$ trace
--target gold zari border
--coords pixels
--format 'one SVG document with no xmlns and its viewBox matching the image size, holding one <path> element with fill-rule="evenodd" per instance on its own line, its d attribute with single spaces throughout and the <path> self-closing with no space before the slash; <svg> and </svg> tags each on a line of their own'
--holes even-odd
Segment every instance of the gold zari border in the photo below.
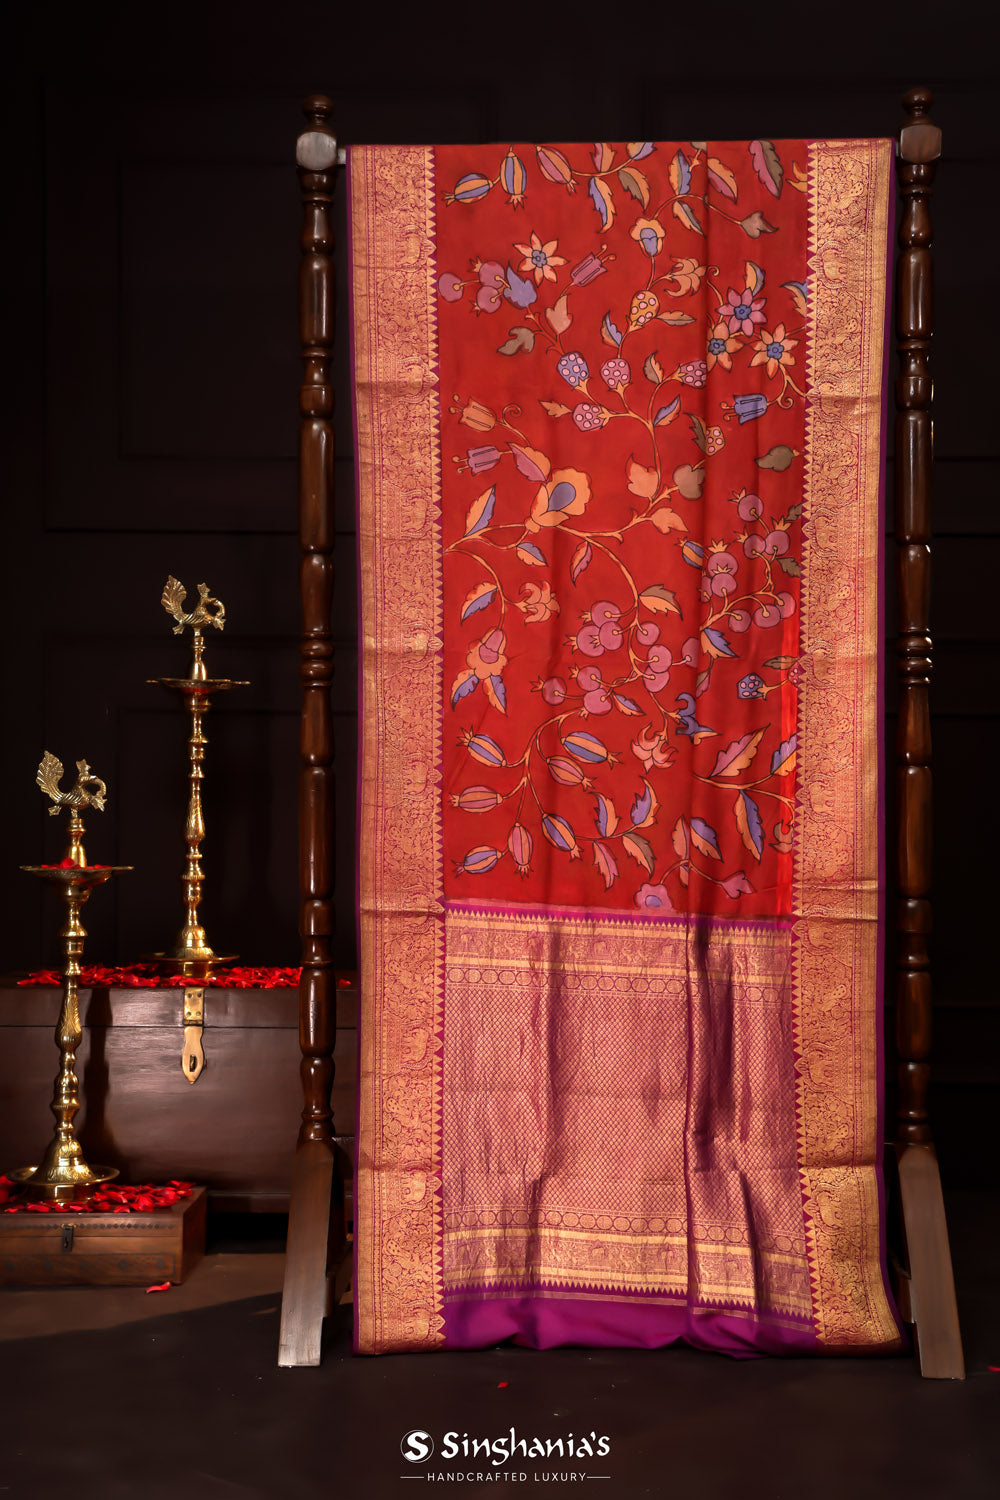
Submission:
<svg viewBox="0 0 1000 1500">
<path fill-rule="evenodd" d="M 435 899 L 440 871 L 439 789 L 441 674 L 439 470 L 433 270 L 433 152 L 427 148 L 361 148 L 350 152 L 352 288 L 358 469 L 363 709 L 360 730 L 360 963 L 365 994 L 359 1022 L 359 1133 L 355 1187 L 357 1258 L 355 1337 L 359 1352 L 438 1347 L 444 1340 L 440 1281 L 439 1108 L 436 1083 L 443 938 Z"/>
<path fill-rule="evenodd" d="M 802 599 L 798 809 L 796 816 L 796 1011 L 800 1164 L 813 1275 L 814 1323 L 824 1346 L 892 1346 L 900 1337 L 884 1287 L 880 1242 L 878 1099 L 879 746 L 876 728 L 879 684 L 879 585 L 882 388 L 887 287 L 886 263 L 892 165 L 890 140 L 816 141 L 809 148 L 808 391 Z"/>
</svg>

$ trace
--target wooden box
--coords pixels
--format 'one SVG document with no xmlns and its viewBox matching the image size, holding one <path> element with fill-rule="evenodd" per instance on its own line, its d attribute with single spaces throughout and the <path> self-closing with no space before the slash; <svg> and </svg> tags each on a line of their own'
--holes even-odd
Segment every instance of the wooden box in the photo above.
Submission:
<svg viewBox="0 0 1000 1500">
<path fill-rule="evenodd" d="M 204 989 L 204 1071 L 192 1085 L 183 1074 L 183 988 L 81 988 L 80 1001 L 83 1036 L 76 1058 L 83 1106 L 75 1122 L 86 1157 L 119 1168 L 123 1182 L 191 1180 L 207 1186 L 211 1210 L 283 1212 L 287 1210 L 293 1158 L 302 1110 L 297 988 Z M 0 983 L 0 1173 L 37 1160 L 53 1131 L 50 1100 L 59 1057 L 53 1038 L 62 994 L 56 987 L 19 987 L 10 980 Z M 338 1016 L 333 1107 L 344 1175 L 349 1174 L 354 1124 L 356 998 L 354 988 L 340 987 L 337 993 Z"/>
<path fill-rule="evenodd" d="M 205 1252 L 206 1189 L 198 1187 L 190 1197 L 152 1212 L 123 1214 L 107 1213 L 0 1213 L 0 1284 L 28 1286 L 83 1285 L 148 1285 L 166 1282 L 181 1283 Z"/>
</svg>

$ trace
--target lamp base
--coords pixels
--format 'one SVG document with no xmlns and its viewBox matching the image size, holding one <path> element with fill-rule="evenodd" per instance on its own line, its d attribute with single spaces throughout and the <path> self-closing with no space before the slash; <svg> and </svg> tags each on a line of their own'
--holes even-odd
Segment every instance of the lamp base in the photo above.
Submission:
<svg viewBox="0 0 1000 1500">
<path fill-rule="evenodd" d="M 119 1176 L 119 1170 L 109 1166 L 87 1166 L 87 1177 L 67 1182 L 37 1179 L 36 1175 L 39 1169 L 36 1165 L 12 1170 L 9 1175 L 12 1182 L 26 1187 L 33 1196 L 55 1202 L 71 1202 L 86 1198 L 98 1186 Z"/>
</svg>

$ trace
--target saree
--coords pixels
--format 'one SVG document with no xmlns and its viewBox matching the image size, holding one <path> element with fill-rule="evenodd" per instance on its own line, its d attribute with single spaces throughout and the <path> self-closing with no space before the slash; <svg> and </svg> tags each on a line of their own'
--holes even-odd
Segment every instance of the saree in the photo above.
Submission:
<svg viewBox="0 0 1000 1500">
<path fill-rule="evenodd" d="M 885 1277 L 881 1135 L 881 521 L 892 145 L 888 140 L 355 147 L 349 153 L 350 265 L 361 621 L 359 821 L 359 1077 L 355 1195 L 355 1348 L 364 1354 L 519 1343 L 659 1346 L 678 1341 L 739 1355 L 897 1349 L 902 1334 Z"/>
</svg>

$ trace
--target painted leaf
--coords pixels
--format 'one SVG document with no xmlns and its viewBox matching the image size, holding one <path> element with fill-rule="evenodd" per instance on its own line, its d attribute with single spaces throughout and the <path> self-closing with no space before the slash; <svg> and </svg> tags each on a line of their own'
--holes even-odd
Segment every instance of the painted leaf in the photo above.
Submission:
<svg viewBox="0 0 1000 1500">
<path fill-rule="evenodd" d="M 790 656 L 780 656 L 767 660 L 764 664 L 765 667 L 776 670 L 786 670 L 796 664 L 798 658 Z"/>
<path fill-rule="evenodd" d="M 741 227 L 749 238 L 756 239 L 762 235 L 776 232 L 776 228 L 768 222 L 760 210 L 755 210 L 741 221 Z"/>
<path fill-rule="evenodd" d="M 538 450 L 512 443 L 508 445 L 513 455 L 516 468 L 526 478 L 535 483 L 542 483 L 548 478 L 551 471 L 551 463 L 547 456 Z"/>
<path fill-rule="evenodd" d="M 609 170 L 614 160 L 615 152 L 610 143 L 595 143 L 592 155 L 595 171 L 601 173 Z"/>
<path fill-rule="evenodd" d="M 641 498 L 650 499 L 655 495 L 659 486 L 659 477 L 655 469 L 643 467 L 634 458 L 630 458 L 627 470 L 629 491 Z"/>
<path fill-rule="evenodd" d="M 721 882 L 722 887 L 730 897 L 734 899 L 743 894 L 753 893 L 754 889 L 744 871 L 739 871 Z"/>
<path fill-rule="evenodd" d="M 790 738 L 782 742 L 772 755 L 770 771 L 772 775 L 783 777 L 792 774 L 795 766 L 797 742 L 797 736 L 793 734 Z"/>
<path fill-rule="evenodd" d="M 644 362 L 643 367 L 643 372 L 647 379 L 654 384 L 662 383 L 664 377 L 664 373 L 655 353 L 651 353 Z"/>
<path fill-rule="evenodd" d="M 643 159 L 655 151 L 655 144 L 651 142 L 629 142 L 626 147 L 629 158 L 634 161 Z"/>
<path fill-rule="evenodd" d="M 808 291 L 806 282 L 791 281 L 782 284 L 783 288 L 789 290 L 796 313 L 803 318 L 807 316 L 807 299 Z"/>
<path fill-rule="evenodd" d="M 466 597 L 463 603 L 459 619 L 463 622 L 472 615 L 489 606 L 498 591 L 495 584 L 488 582 L 481 582 Z"/>
<path fill-rule="evenodd" d="M 703 855 L 718 861 L 722 858 L 719 848 L 717 832 L 704 820 L 692 817 L 690 821 L 691 840 L 695 848 Z"/>
<path fill-rule="evenodd" d="M 691 323 L 695 321 L 693 316 L 679 311 L 671 310 L 664 310 L 657 314 L 658 319 L 670 326 L 683 326 Z M 679 295 L 672 292 L 671 295 Z"/>
<path fill-rule="evenodd" d="M 652 849 L 645 837 L 638 833 L 630 832 L 623 835 L 621 841 L 627 853 L 652 876 L 655 866 L 655 857 Z"/>
<path fill-rule="evenodd" d="M 643 791 L 636 796 L 631 807 L 630 816 L 633 826 L 639 828 L 651 825 L 655 820 L 656 814 L 659 808 L 659 803 L 649 782 L 643 777 L 642 782 Z"/>
<path fill-rule="evenodd" d="M 689 884 L 689 869 L 687 865 L 682 865 L 677 872 L 680 882 L 683 887 L 687 888 Z"/>
<path fill-rule="evenodd" d="M 800 502 L 789 507 L 785 514 L 785 521 L 792 521 L 799 518 L 803 512 L 803 504 Z"/>
<path fill-rule="evenodd" d="M 684 532 L 688 530 L 687 526 L 682 517 L 667 506 L 660 506 L 649 518 L 653 525 L 663 533 L 673 530 Z"/>
<path fill-rule="evenodd" d="M 491 705 L 501 713 L 506 714 L 506 691 L 501 675 L 492 675 L 483 681 L 484 691 Z"/>
<path fill-rule="evenodd" d="M 597 178 L 591 178 L 588 191 L 594 206 L 600 217 L 602 230 L 607 231 L 614 222 L 615 214 L 614 202 L 611 191 L 606 182 Z"/>
<path fill-rule="evenodd" d="M 657 584 L 643 590 L 639 596 L 641 602 L 650 610 L 655 613 L 662 613 L 673 612 L 682 617 L 682 611 L 674 592 L 668 589 L 663 584 Z"/>
<path fill-rule="evenodd" d="M 466 529 L 463 536 L 469 537 L 485 529 L 491 522 L 495 504 L 495 486 L 494 485 L 475 500 L 470 507 L 466 517 Z"/>
<path fill-rule="evenodd" d="M 707 161 L 707 170 L 709 183 L 721 194 L 732 202 L 737 201 L 738 189 L 735 175 L 731 169 L 715 157 L 709 157 Z"/>
<path fill-rule="evenodd" d="M 618 709 L 627 715 L 640 715 L 644 712 L 633 700 L 622 694 L 615 692 L 612 696 Z"/>
<path fill-rule="evenodd" d="M 784 471 L 789 467 L 796 455 L 793 449 L 785 445 L 777 445 L 769 450 L 766 454 L 756 459 L 757 466 L 764 469 L 778 471 Z"/>
<path fill-rule="evenodd" d="M 533 304 L 537 299 L 537 292 L 533 281 L 522 277 L 508 264 L 506 272 L 506 280 L 507 284 L 504 294 L 516 307 L 525 308 Z"/>
<path fill-rule="evenodd" d="M 679 492 L 685 499 L 694 500 L 701 497 L 705 477 L 704 468 L 700 465 L 696 467 L 688 464 L 684 464 L 675 469 L 672 474 L 673 481 Z"/>
<path fill-rule="evenodd" d="M 638 201 L 644 208 L 648 206 L 649 198 L 649 189 L 648 182 L 644 174 L 634 167 L 622 167 L 617 174 L 619 183 L 625 192 Z"/>
<path fill-rule="evenodd" d="M 756 140 L 749 143 L 749 150 L 754 169 L 763 186 L 775 197 L 780 197 L 784 173 L 780 159 L 773 144 L 766 140 Z"/>
<path fill-rule="evenodd" d="M 737 825 L 744 845 L 759 863 L 763 852 L 765 837 L 761 816 L 757 805 L 747 792 L 739 790 L 733 806 Z"/>
<path fill-rule="evenodd" d="M 568 294 L 563 294 L 551 308 L 546 309 L 545 314 L 547 320 L 556 334 L 560 334 L 568 329 L 574 320 L 568 310 Z"/>
<path fill-rule="evenodd" d="M 672 206 L 672 211 L 675 217 L 686 227 L 700 235 L 704 235 L 704 230 L 694 211 L 686 201 L 675 201 Z"/>
<path fill-rule="evenodd" d="M 792 168 L 792 175 L 788 182 L 790 186 L 803 193 L 807 193 L 808 183 L 808 179 L 806 174 L 802 172 L 797 162 L 793 161 Z"/>
<path fill-rule="evenodd" d="M 457 706 L 458 702 L 473 692 L 478 684 L 478 678 L 473 670 L 469 669 L 460 673 L 456 678 L 452 686 L 451 697 L 451 705 L 453 709 Z"/>
<path fill-rule="evenodd" d="M 669 179 L 673 192 L 677 195 L 685 195 L 690 191 L 691 183 L 691 168 L 682 150 L 678 150 L 672 159 L 669 168 Z"/>
<path fill-rule="evenodd" d="M 658 426 L 666 424 L 675 419 L 680 409 L 680 396 L 678 396 L 672 402 L 658 410 L 654 416 L 653 421 L 653 426 Z"/>
<path fill-rule="evenodd" d="M 622 342 L 623 334 L 611 318 L 610 312 L 607 312 L 602 321 L 602 340 L 611 347 L 619 348 Z"/>
<path fill-rule="evenodd" d="M 689 856 L 689 843 L 687 827 L 683 817 L 679 817 L 671 833 L 671 841 L 675 852 L 681 858 L 686 860 Z"/>
<path fill-rule="evenodd" d="M 548 415 L 553 418 L 558 418 L 568 414 L 571 409 L 563 403 L 543 400 L 539 401 Z"/>
<path fill-rule="evenodd" d="M 580 543 L 573 555 L 570 569 L 572 583 L 576 585 L 579 578 L 589 565 L 592 559 L 592 549 L 589 543 L 585 541 Z"/>
<path fill-rule="evenodd" d="M 546 557 L 536 545 L 526 540 L 521 540 L 516 549 L 516 554 L 522 561 L 531 565 L 548 565 Z"/>
<path fill-rule="evenodd" d="M 737 775 L 749 766 L 756 754 L 761 740 L 768 725 L 758 730 L 747 733 L 731 743 L 724 749 L 719 752 L 715 765 L 711 773 L 712 777 L 728 777 Z"/>
<path fill-rule="evenodd" d="M 746 260 L 745 265 L 745 272 L 746 284 L 751 290 L 754 297 L 758 296 L 763 289 L 766 277 L 762 268 L 751 260 Z"/>
<path fill-rule="evenodd" d="M 695 689 L 695 698 L 700 697 L 706 692 L 710 684 L 712 666 L 711 662 L 708 667 L 699 672 L 696 682 Z"/>
<path fill-rule="evenodd" d="M 738 653 L 733 650 L 723 633 L 714 627 L 704 627 L 701 633 L 703 645 L 710 655 L 714 657 L 736 657 Z"/>
<path fill-rule="evenodd" d="M 783 556 L 778 559 L 779 566 L 788 576 L 801 576 L 801 569 L 799 564 L 795 558 L 790 556 Z"/>
<path fill-rule="evenodd" d="M 697 445 L 703 453 L 707 451 L 707 433 L 705 425 L 701 418 L 694 414 L 689 414 L 689 419 L 691 423 L 692 431 L 692 435 Z"/>
<path fill-rule="evenodd" d="M 595 822 L 598 832 L 602 837 L 609 837 L 614 834 L 618 826 L 618 816 L 612 800 L 604 795 L 598 794 L 596 797 Z"/>
<path fill-rule="evenodd" d="M 532 352 L 535 340 L 535 335 L 533 331 L 525 327 L 515 327 L 508 330 L 509 336 L 505 343 L 498 347 L 497 352 L 507 356 L 513 356 L 521 352 L 528 353 Z"/>
<path fill-rule="evenodd" d="M 609 849 L 599 841 L 595 841 L 593 846 L 594 862 L 604 882 L 605 888 L 609 889 L 617 878 L 619 873 L 617 862 Z"/>
</svg>

